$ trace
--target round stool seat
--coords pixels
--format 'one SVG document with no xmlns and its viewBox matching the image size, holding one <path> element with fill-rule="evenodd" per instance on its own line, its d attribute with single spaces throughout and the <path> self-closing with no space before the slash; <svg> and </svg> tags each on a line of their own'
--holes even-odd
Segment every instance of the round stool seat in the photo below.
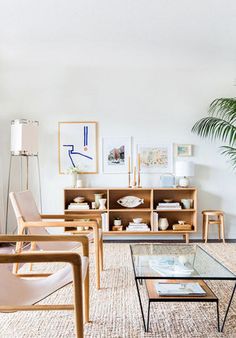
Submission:
<svg viewBox="0 0 236 338">
<path fill-rule="evenodd" d="M 203 210 L 202 213 L 204 215 L 210 216 L 214 216 L 214 215 L 216 216 L 225 214 L 224 213 L 224 212 L 220 210 Z"/>
</svg>

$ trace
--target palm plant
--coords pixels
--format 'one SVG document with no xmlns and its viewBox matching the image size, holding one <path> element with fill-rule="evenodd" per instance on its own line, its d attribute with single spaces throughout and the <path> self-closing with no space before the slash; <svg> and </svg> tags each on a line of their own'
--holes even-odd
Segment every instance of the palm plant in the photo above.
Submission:
<svg viewBox="0 0 236 338">
<path fill-rule="evenodd" d="M 194 124 L 192 131 L 202 137 L 209 137 L 212 141 L 217 139 L 221 141 L 225 144 L 220 147 L 221 153 L 227 156 L 230 160 L 233 166 L 233 169 L 236 169 L 236 98 L 220 98 L 216 99 L 210 104 L 207 117 L 201 119 Z"/>
</svg>

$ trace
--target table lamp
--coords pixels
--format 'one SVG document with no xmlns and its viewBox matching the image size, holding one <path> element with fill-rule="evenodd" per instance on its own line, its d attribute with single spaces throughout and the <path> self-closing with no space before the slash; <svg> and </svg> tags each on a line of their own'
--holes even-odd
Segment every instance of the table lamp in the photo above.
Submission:
<svg viewBox="0 0 236 338">
<path fill-rule="evenodd" d="M 189 177 L 195 176 L 194 175 L 194 164 L 193 162 L 183 161 L 176 161 L 175 169 L 175 173 L 178 178 L 179 176 L 179 186 L 182 187 L 188 187 L 189 185 Z"/>
</svg>

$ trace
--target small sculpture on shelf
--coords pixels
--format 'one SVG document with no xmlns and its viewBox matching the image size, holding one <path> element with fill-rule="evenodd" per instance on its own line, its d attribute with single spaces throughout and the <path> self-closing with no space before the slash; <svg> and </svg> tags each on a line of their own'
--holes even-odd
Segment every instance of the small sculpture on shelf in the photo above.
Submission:
<svg viewBox="0 0 236 338">
<path fill-rule="evenodd" d="M 134 208 L 142 204 L 144 204 L 144 199 L 139 198 L 135 196 L 126 196 L 122 198 L 121 197 L 118 201 L 117 199 L 117 203 L 124 207 L 129 208 Z"/>
<path fill-rule="evenodd" d="M 122 231 L 123 229 L 122 221 L 121 221 L 120 217 L 116 217 L 114 220 L 113 224 L 114 224 L 112 228 L 113 231 Z"/>
</svg>

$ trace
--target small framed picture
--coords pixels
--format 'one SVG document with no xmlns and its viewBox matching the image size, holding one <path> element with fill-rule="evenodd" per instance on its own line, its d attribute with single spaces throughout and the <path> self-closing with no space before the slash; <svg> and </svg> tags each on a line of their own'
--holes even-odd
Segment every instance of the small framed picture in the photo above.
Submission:
<svg viewBox="0 0 236 338">
<path fill-rule="evenodd" d="M 192 156 L 192 145 L 190 144 L 176 144 L 175 147 L 175 151 L 176 157 L 188 157 Z"/>
<path fill-rule="evenodd" d="M 102 147 L 103 145 L 103 173 L 113 173 L 118 174 L 127 173 L 130 171 L 131 163 L 131 137 L 104 137 Z"/>
</svg>

